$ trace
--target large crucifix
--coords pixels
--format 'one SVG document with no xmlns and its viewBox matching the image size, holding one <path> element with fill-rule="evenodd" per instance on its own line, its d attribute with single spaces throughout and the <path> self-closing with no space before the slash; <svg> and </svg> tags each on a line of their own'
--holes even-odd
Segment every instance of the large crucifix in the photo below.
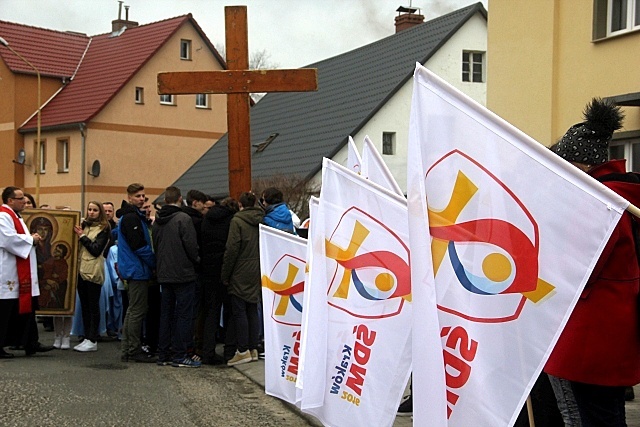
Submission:
<svg viewBox="0 0 640 427">
<path fill-rule="evenodd" d="M 309 91 L 317 90 L 317 69 L 267 70 L 249 70 L 248 34 L 247 25 L 247 6 L 226 6 L 225 11 L 225 30 L 227 70 L 190 72 L 167 72 L 158 74 L 158 94 L 202 94 L 227 93 L 228 154 L 229 166 L 229 194 L 236 198 L 244 191 L 251 191 L 251 177 L 250 104 L 249 93 Z"/>
</svg>

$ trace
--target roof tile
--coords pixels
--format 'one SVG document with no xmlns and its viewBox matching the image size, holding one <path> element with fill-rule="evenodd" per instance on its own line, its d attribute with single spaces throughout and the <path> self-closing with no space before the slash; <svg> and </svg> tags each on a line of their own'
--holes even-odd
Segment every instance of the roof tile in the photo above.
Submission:
<svg viewBox="0 0 640 427">
<path fill-rule="evenodd" d="M 89 42 L 90 38 L 82 34 L 49 30 L 0 20 L 0 37 L 4 38 L 12 48 L 23 56 L 36 67 L 42 76 L 71 77 L 75 71 Z M 10 70 L 16 73 L 25 73 L 34 74 L 34 70 L 7 48 L 0 47 L 0 57 L 7 65 Z"/>
</svg>

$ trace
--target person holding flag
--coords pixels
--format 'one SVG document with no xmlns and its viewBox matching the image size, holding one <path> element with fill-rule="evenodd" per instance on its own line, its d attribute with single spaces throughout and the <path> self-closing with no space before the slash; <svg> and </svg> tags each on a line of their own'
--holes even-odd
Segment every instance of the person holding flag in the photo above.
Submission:
<svg viewBox="0 0 640 427">
<path fill-rule="evenodd" d="M 637 234 L 638 220 L 627 211 L 623 215 L 602 253 L 544 369 L 550 376 L 559 405 L 568 426 L 578 418 L 583 426 L 625 426 L 625 387 L 640 383 L 640 325 L 638 301 L 640 285 L 640 271 L 634 234 Z M 625 173 L 625 160 L 608 160 L 608 148 L 614 131 L 621 128 L 623 118 L 620 108 L 595 97 L 587 106 L 584 113 L 585 121 L 572 126 L 551 150 L 623 197 L 637 207 L 640 203 L 640 174 Z M 571 403 L 574 398 L 578 414 L 566 403 Z"/>
</svg>

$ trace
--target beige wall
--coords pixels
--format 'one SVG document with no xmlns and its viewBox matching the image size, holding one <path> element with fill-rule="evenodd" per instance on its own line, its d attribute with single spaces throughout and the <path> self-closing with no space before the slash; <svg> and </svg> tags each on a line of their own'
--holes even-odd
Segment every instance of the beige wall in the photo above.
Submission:
<svg viewBox="0 0 640 427">
<path fill-rule="evenodd" d="M 126 186 L 133 182 L 140 182 L 145 185 L 147 194 L 152 201 L 169 185 L 176 180 L 226 132 L 226 95 L 212 95 L 209 100 L 210 109 L 195 108 L 195 95 L 178 96 L 175 106 L 161 105 L 157 93 L 157 72 L 166 71 L 219 70 L 221 66 L 192 26 L 187 22 L 156 54 L 86 126 L 84 142 L 78 126 L 65 130 L 43 133 L 47 146 L 47 173 L 41 177 L 41 203 L 62 206 L 67 205 L 78 211 L 90 200 L 111 201 L 118 207 L 126 195 Z M 71 149 L 69 173 L 57 173 L 56 139 L 70 138 Z M 186 61 L 179 59 L 180 39 L 192 39 L 192 60 Z M 93 177 L 88 174 L 95 159 L 101 162 L 101 176 Z M 26 176 L 26 187 L 30 190 L 35 190 L 35 177 L 33 168 Z M 144 87 L 144 104 L 135 104 L 135 87 Z M 24 136 L 28 147 L 35 138 L 35 134 Z"/>
<path fill-rule="evenodd" d="M 16 157 L 18 152 L 23 146 L 23 138 L 17 131 L 20 125 L 37 110 L 37 79 L 36 75 L 15 74 L 8 69 L 4 62 L 0 60 L 0 185 L 0 189 L 11 185 L 24 186 L 24 166 L 19 165 L 12 162 Z M 51 95 L 57 91 L 62 84 L 61 78 L 43 77 L 41 81 L 41 102 L 44 103 Z M 28 154 L 29 152 L 30 148 L 24 147 Z"/>
<path fill-rule="evenodd" d="M 488 31 L 488 72 L 487 105 L 490 109 L 543 144 L 549 145 L 562 136 L 569 126 L 582 120 L 582 112 L 587 102 L 594 96 L 604 97 L 640 92 L 640 57 L 637 52 L 640 41 L 640 32 L 631 33 L 597 42 L 592 42 L 593 2 L 584 0 L 555 0 L 531 1 L 491 0 Z M 624 130 L 640 130 L 640 108 L 626 108 L 627 117 Z"/>
</svg>

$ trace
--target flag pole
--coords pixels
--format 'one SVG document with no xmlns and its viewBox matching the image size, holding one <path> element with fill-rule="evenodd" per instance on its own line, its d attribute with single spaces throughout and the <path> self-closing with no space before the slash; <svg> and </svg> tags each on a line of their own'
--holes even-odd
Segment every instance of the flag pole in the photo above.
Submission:
<svg viewBox="0 0 640 427">
<path fill-rule="evenodd" d="M 532 403 L 531 396 L 529 395 L 526 400 L 527 409 L 529 422 L 529 426 L 531 427 L 535 427 L 535 423 L 534 419 Z"/>
<path fill-rule="evenodd" d="M 629 204 L 629 205 L 626 210 L 633 215 L 639 218 L 640 218 L 640 208 L 639 208 L 632 204 Z"/>
</svg>

